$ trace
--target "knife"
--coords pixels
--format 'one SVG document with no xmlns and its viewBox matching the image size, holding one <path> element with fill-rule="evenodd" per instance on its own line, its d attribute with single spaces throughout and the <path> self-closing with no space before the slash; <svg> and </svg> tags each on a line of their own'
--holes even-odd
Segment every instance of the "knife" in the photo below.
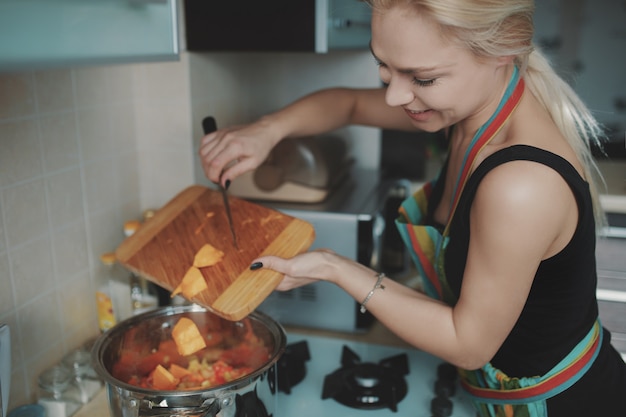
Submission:
<svg viewBox="0 0 626 417">
<path fill-rule="evenodd" d="M 237 241 L 232 218 L 228 197 L 226 188 L 222 186 L 221 179 L 220 177 L 219 187 L 222 195 L 231 233 L 233 238 L 234 246 L 238 249 Z M 216 122 L 214 118 L 209 116 L 203 119 L 202 123 L 204 132 L 205 135 L 213 132 L 217 130 Z"/>
</svg>

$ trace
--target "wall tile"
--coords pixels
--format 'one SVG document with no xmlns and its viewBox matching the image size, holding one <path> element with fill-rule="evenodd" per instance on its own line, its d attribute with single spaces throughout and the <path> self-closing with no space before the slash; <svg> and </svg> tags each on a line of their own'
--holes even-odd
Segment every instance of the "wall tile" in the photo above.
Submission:
<svg viewBox="0 0 626 417">
<path fill-rule="evenodd" d="M 61 320 L 59 314 L 59 305 L 56 295 L 56 291 L 53 290 L 41 293 L 37 299 L 22 305 L 18 310 L 18 321 L 21 329 L 32 329 L 29 331 L 21 333 L 21 347 L 25 359 L 29 360 L 46 351 L 41 347 L 52 347 L 60 343 L 59 337 L 62 333 Z"/>
<path fill-rule="evenodd" d="M 108 108 L 110 118 L 109 125 L 109 139 L 108 137 L 109 146 L 117 152 L 136 152 L 136 139 L 135 116 L 133 104 L 127 104 L 125 103 Z"/>
<path fill-rule="evenodd" d="M 183 99 L 189 95 L 189 78 L 187 67 L 179 62 L 166 62 L 157 64 L 153 63 L 142 64 L 135 66 L 134 70 L 135 92 L 135 99 L 139 101 L 143 101 L 151 103 L 168 102 L 175 100 Z"/>
<path fill-rule="evenodd" d="M 106 72 L 108 87 L 108 101 L 117 105 L 132 101 L 134 90 L 134 65 L 121 64 L 123 65 L 110 66 L 105 68 Z"/>
<path fill-rule="evenodd" d="M 94 107 L 81 109 L 77 113 L 79 138 L 81 157 L 85 160 L 94 160 L 108 155 L 112 155 L 116 150 L 115 145 L 111 143 L 111 137 L 108 109 L 105 107 L 95 108 Z"/>
<path fill-rule="evenodd" d="M 36 120 L 32 120 L 15 121 L 3 124 L 0 124 L 0 186 L 7 186 L 20 181 L 26 181 L 41 176 L 43 171 L 41 149 Z"/>
<path fill-rule="evenodd" d="M 167 147 L 171 149 L 176 149 L 187 148 L 191 145 L 190 140 L 190 125 L 191 121 L 190 116 L 189 105 L 179 103 L 175 102 L 165 104 L 140 106 L 136 109 L 137 119 L 137 130 L 139 134 L 140 146 L 143 145 L 142 140 L 149 144 L 149 148 L 160 148 Z"/>
<path fill-rule="evenodd" d="M 115 171 L 117 174 L 117 187 L 119 199 L 122 202 L 126 200 L 135 200 L 139 198 L 140 194 L 139 173 L 138 156 L 137 152 L 121 153 L 115 163 Z"/>
<path fill-rule="evenodd" d="M 90 241 L 90 266 L 92 269 L 92 276 L 95 276 L 95 269 L 99 262 L 99 258 L 102 253 L 114 251 L 124 238 L 123 229 L 123 222 L 131 219 L 122 218 L 117 208 L 111 208 L 99 211 L 96 213 L 91 213 L 88 218 L 88 226 Z M 135 216 L 139 216 L 138 212 Z"/>
<path fill-rule="evenodd" d="M 36 109 L 32 74 L 28 73 L 11 73 L 7 74 L 0 74 L 0 120 L 27 117 L 33 115 Z"/>
<path fill-rule="evenodd" d="M 110 86 L 107 75 L 107 67 L 98 66 L 94 67 L 87 67 L 75 69 L 73 72 L 76 86 L 76 105 L 78 108 L 101 107 L 107 104 L 109 100 L 109 94 Z"/>
<path fill-rule="evenodd" d="M 24 243 L 48 232 L 48 221 L 45 197 L 45 189 L 43 180 L 38 180 L 4 189 L 2 198 L 5 222 L 5 232 L 7 236 L 7 240 L 10 248 Z"/>
<path fill-rule="evenodd" d="M 34 338 L 30 335 L 24 339 L 26 343 L 37 343 L 36 348 L 32 352 L 25 350 L 30 356 L 27 356 L 24 365 L 24 372 L 29 391 L 28 398 L 31 402 L 37 401 L 37 392 L 38 378 L 41 373 L 55 364 L 63 357 L 65 351 L 62 337 L 52 335 L 52 331 L 60 331 L 60 326 L 57 326 L 58 315 L 48 317 L 38 325 L 43 326 L 47 323 L 54 323 L 53 329 L 41 329 L 37 327 L 34 330 L 35 332 L 43 330 L 43 334 L 34 335 Z M 40 307 L 29 313 L 32 318 L 39 316 L 46 308 Z M 40 348 L 45 345 L 45 349 Z"/>
<path fill-rule="evenodd" d="M 7 254 L 0 252 L 0 288 L 3 288 L 0 292 L 0 316 L 11 311 L 15 308 L 14 298 L 13 283 L 10 274 L 9 263 Z"/>
<path fill-rule="evenodd" d="M 40 124 L 41 138 L 45 171 L 48 173 L 74 166 L 78 166 L 80 161 L 79 146 L 77 136 L 77 132 L 76 117 L 74 112 L 65 112 L 45 116 L 40 119 Z"/>
<path fill-rule="evenodd" d="M 35 88 L 39 113 L 44 113 L 66 111 L 75 108 L 74 97 L 74 92 L 71 71 L 66 69 L 55 70 L 35 73 Z"/>
<path fill-rule="evenodd" d="M 55 268 L 55 273 L 58 283 L 66 282 L 78 273 L 84 272 L 89 270 L 89 257 L 88 244 L 85 224 L 82 219 L 59 230 L 53 230 L 52 237 L 53 256 Z"/>
<path fill-rule="evenodd" d="M 149 207 L 161 207 L 182 190 L 193 183 L 191 179 L 193 174 L 193 165 L 191 152 L 174 151 L 170 150 L 164 151 L 143 151 L 140 168 L 140 172 L 142 176 L 141 183 L 142 202 Z"/>
<path fill-rule="evenodd" d="M 84 165 L 84 189 L 87 208 L 88 212 L 93 212 L 115 206 L 118 204 L 117 198 L 116 183 L 117 174 L 115 170 L 114 158 L 103 158 L 89 162 Z"/>
<path fill-rule="evenodd" d="M 47 292 L 51 292 L 54 288 L 56 283 L 54 276 L 54 272 L 51 249 L 51 240 L 46 236 L 9 251 L 9 259 L 12 272 L 13 283 L 15 290 L 15 304 L 19 307 L 36 299 Z M 49 314 L 57 314 L 52 312 Z"/>
<path fill-rule="evenodd" d="M 4 223 L 3 216 L 3 210 L 2 194 L 0 191 L 0 253 L 4 252 L 7 249 L 6 244 L 6 236 Z"/>
<path fill-rule="evenodd" d="M 69 223 L 84 220 L 84 209 L 81 176 L 80 168 L 77 167 L 46 177 L 46 187 L 48 204 L 50 220 L 52 228 L 57 228 Z"/>
<path fill-rule="evenodd" d="M 63 328 L 63 334 L 69 335 L 75 333 L 77 329 L 82 329 L 85 324 L 89 324 L 91 329 L 89 336 L 93 336 L 97 330 L 96 317 L 95 289 L 91 284 L 88 272 L 86 271 L 65 280 L 59 287 L 60 315 Z M 72 349 L 77 347 L 76 342 L 69 344 L 68 349 Z M 86 341 L 86 338 L 81 341 Z"/>
</svg>

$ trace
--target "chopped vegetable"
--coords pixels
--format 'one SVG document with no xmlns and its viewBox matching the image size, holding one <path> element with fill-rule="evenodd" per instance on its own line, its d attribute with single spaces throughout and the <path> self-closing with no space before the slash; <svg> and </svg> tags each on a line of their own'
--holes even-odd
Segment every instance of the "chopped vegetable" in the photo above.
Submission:
<svg viewBox="0 0 626 417">
<path fill-rule="evenodd" d="M 204 277 L 198 268 L 192 266 L 188 270 L 183 278 L 181 282 L 174 290 L 171 295 L 172 298 L 181 292 L 188 300 L 194 297 L 194 296 L 208 288 Z"/>
<path fill-rule="evenodd" d="M 211 316 L 200 319 L 181 317 L 175 325 L 170 337 L 160 341 L 157 349 L 145 345 L 143 336 L 134 329 L 128 331 L 127 338 L 112 369 L 112 376 L 134 386 L 150 389 L 183 391 L 205 389 L 227 383 L 250 374 L 264 365 L 270 359 L 270 352 L 264 341 L 255 334 L 252 324 L 249 319 L 243 320 L 244 330 L 239 326 L 232 327 L 224 325 L 221 320 Z M 205 349 L 200 346 L 190 355 L 188 351 L 179 352 L 179 346 L 187 347 L 203 341 L 206 345 Z"/>
<path fill-rule="evenodd" d="M 198 268 L 202 268 L 214 265 L 220 262 L 225 253 L 209 244 L 204 244 L 196 254 L 194 258 L 193 266 Z"/>
<path fill-rule="evenodd" d="M 161 390 L 174 390 L 180 382 L 180 379 L 176 377 L 161 365 L 159 363 L 156 367 L 152 373 L 152 385 L 154 389 Z"/>
<path fill-rule="evenodd" d="M 183 367 L 176 364 L 172 364 L 169 369 L 170 373 L 176 378 L 181 379 L 190 375 L 191 375 L 191 371 Z"/>
<path fill-rule="evenodd" d="M 172 330 L 172 337 L 176 344 L 178 351 L 181 356 L 188 356 L 206 347 L 206 343 L 195 323 L 190 319 L 186 317 L 181 317 Z"/>
</svg>

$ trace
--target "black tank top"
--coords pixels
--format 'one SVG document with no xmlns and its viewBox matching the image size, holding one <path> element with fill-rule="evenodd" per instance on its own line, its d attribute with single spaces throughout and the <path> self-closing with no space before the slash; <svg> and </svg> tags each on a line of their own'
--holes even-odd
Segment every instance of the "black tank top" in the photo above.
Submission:
<svg viewBox="0 0 626 417">
<path fill-rule="evenodd" d="M 598 316 L 596 293 L 597 279 L 595 257 L 595 247 L 596 231 L 591 197 L 588 185 L 569 162 L 557 155 L 541 149 L 524 145 L 516 145 L 496 152 L 485 159 L 471 175 L 463 191 L 450 227 L 450 238 L 445 257 L 446 276 L 452 291 L 459 297 L 467 256 L 470 236 L 470 209 L 480 182 L 493 168 L 510 161 L 525 160 L 543 164 L 557 171 L 571 188 L 578 206 L 570 209 L 578 211 L 578 224 L 572 239 L 562 251 L 552 257 L 541 262 L 536 273 L 527 301 L 516 324 L 492 360 L 492 365 L 501 370 L 510 377 L 518 377 L 543 375 L 558 363 L 587 333 Z M 601 355 L 592 368 L 602 366 L 603 371 L 590 372 L 576 385 L 587 384 L 591 390 L 603 396 L 611 391 L 621 394 L 620 405 L 626 403 L 626 366 L 617 353 L 610 345 L 610 334 L 606 333 Z M 435 203 L 440 198 L 445 181 L 441 178 L 432 192 Z M 612 386 L 608 388 L 597 379 L 605 374 L 612 365 L 612 374 L 606 375 Z M 433 210 L 438 204 L 430 204 Z M 564 404 L 576 404 L 565 400 Z M 585 389 L 586 394 L 592 393 Z"/>
</svg>

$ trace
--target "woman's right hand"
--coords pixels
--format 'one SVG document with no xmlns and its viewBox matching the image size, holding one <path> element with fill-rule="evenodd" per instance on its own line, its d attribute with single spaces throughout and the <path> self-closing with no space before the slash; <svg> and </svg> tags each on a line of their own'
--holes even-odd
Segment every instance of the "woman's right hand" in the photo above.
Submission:
<svg viewBox="0 0 626 417">
<path fill-rule="evenodd" d="M 283 138 L 272 129 L 272 124 L 264 118 L 247 125 L 223 128 L 204 136 L 201 141 L 199 151 L 202 167 L 206 176 L 211 182 L 224 184 L 226 180 L 231 180 L 244 173 L 255 169 L 266 159 L 272 148 Z"/>
</svg>

